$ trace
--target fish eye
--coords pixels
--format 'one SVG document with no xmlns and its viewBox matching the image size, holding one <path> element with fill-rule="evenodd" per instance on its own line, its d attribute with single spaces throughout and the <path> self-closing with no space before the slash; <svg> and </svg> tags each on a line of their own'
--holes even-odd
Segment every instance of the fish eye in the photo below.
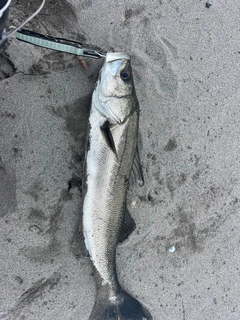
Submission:
<svg viewBox="0 0 240 320">
<path fill-rule="evenodd" d="M 127 81 L 131 79 L 131 75 L 130 72 L 125 71 L 123 70 L 120 75 L 122 80 L 125 81 Z"/>
</svg>

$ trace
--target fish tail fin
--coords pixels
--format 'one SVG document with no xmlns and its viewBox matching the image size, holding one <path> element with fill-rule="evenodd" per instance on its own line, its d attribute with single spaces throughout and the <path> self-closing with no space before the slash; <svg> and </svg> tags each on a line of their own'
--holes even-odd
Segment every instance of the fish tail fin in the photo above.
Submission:
<svg viewBox="0 0 240 320">
<path fill-rule="evenodd" d="M 118 293 L 115 297 L 108 298 L 98 296 L 97 301 L 96 301 L 91 314 L 88 320 L 152 320 L 152 317 L 148 310 L 136 299 L 132 297 L 132 296 L 122 289 L 120 289 Z"/>
</svg>

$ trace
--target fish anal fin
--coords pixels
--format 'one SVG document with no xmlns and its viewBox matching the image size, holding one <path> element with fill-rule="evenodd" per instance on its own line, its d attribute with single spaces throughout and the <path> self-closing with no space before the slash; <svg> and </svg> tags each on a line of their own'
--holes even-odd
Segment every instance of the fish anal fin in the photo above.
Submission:
<svg viewBox="0 0 240 320">
<path fill-rule="evenodd" d="M 140 156 L 138 147 L 137 145 L 134 158 L 132 166 L 132 168 L 129 181 L 129 185 L 132 185 L 138 181 L 142 184 L 144 184 L 144 179 L 143 172 L 141 164 Z"/>
<path fill-rule="evenodd" d="M 100 127 L 101 132 L 107 144 L 114 154 L 116 154 L 116 149 L 114 141 L 111 130 L 110 125 L 110 123 L 107 119 Z"/>
<path fill-rule="evenodd" d="M 129 236 L 134 230 L 136 226 L 134 219 L 132 218 L 130 213 L 126 207 L 124 217 L 121 228 L 119 235 L 119 239 L 118 237 L 119 242 L 122 242 L 128 238 Z"/>
</svg>

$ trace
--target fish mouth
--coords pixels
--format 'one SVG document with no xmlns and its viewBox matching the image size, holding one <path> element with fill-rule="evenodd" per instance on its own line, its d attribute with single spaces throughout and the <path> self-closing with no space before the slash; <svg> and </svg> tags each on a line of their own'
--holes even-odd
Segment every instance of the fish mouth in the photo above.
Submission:
<svg viewBox="0 0 240 320">
<path fill-rule="evenodd" d="M 119 60 L 130 60 L 130 56 L 127 54 L 123 52 L 108 52 L 106 56 L 106 62 L 109 63 Z"/>
</svg>

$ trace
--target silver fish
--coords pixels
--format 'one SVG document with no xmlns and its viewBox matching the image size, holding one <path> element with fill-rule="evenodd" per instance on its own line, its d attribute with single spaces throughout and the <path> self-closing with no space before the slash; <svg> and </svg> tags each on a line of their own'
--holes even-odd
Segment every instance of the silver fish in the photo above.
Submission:
<svg viewBox="0 0 240 320">
<path fill-rule="evenodd" d="M 123 290 L 118 281 L 116 270 L 116 247 L 119 241 L 125 240 L 135 227 L 135 223 L 126 207 L 126 195 L 132 167 L 135 166 L 135 172 L 141 177 L 142 173 L 139 164 L 139 158 L 137 149 L 139 114 L 139 108 L 134 86 L 129 54 L 120 52 L 107 53 L 105 62 L 100 72 L 99 79 L 94 90 L 89 121 L 90 124 L 88 146 L 86 157 L 86 191 L 83 208 L 83 229 L 86 248 L 94 265 L 97 282 L 97 298 L 89 320 L 102 320 L 106 319 L 117 320 L 137 320 L 144 319 L 151 320 L 152 318 L 148 310 L 144 308 L 140 302 Z"/>
</svg>

